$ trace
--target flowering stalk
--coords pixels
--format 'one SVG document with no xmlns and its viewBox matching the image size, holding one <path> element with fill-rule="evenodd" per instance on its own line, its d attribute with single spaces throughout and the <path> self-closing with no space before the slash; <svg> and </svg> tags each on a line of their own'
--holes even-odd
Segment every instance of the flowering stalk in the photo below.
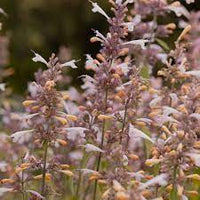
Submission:
<svg viewBox="0 0 200 200">
<path fill-rule="evenodd" d="M 122 141 L 125 128 L 126 124 L 127 113 L 128 109 L 128 99 L 125 104 L 124 115 L 124 116 L 122 124 L 122 128 L 120 136 L 120 144 L 122 144 Z M 128 145 L 128 134 L 127 136 L 127 147 Z"/>
<path fill-rule="evenodd" d="M 21 187 L 22 195 L 22 199 L 25 200 L 25 191 L 24 178 L 24 173 L 22 170 L 21 181 Z M 23 164 L 23 160 L 24 160 L 22 157 L 22 162 Z"/>
<path fill-rule="evenodd" d="M 129 112 L 131 107 L 139 98 L 139 91 L 137 87 L 141 84 L 142 85 L 141 81 L 138 75 L 138 72 L 135 68 L 131 69 L 131 62 L 127 61 L 123 61 L 123 56 L 128 57 L 129 47 L 134 46 L 141 48 L 145 48 L 146 40 L 135 40 L 128 42 L 124 42 L 125 38 L 128 34 L 128 30 L 127 25 L 124 21 L 126 16 L 127 8 L 127 4 L 133 1 L 110 1 L 112 5 L 112 10 L 115 16 L 111 18 L 95 4 L 93 2 L 94 10 L 97 11 L 107 18 L 110 25 L 109 32 L 106 38 L 96 30 L 96 37 L 91 38 L 91 42 L 101 42 L 103 47 L 99 54 L 97 54 L 97 60 L 95 60 L 88 55 L 87 58 L 86 67 L 95 71 L 94 79 L 88 76 L 84 77 L 84 83 L 83 87 L 87 96 L 88 101 L 86 102 L 87 108 L 87 115 L 92 119 L 89 125 L 90 132 L 95 134 L 94 130 L 98 127 L 101 132 L 101 136 L 99 148 L 95 148 L 99 155 L 97 160 L 96 175 L 93 176 L 95 183 L 93 197 L 94 200 L 97 198 L 97 187 L 98 179 L 102 176 L 100 172 L 100 167 L 103 154 L 107 151 L 109 156 L 112 155 L 116 148 L 115 143 L 123 145 L 123 149 L 126 149 L 128 145 L 126 145 L 122 138 L 128 138 L 128 124 L 127 120 L 128 110 Z M 113 168 L 121 170 L 123 175 L 126 171 L 125 167 L 122 167 L 124 161 L 122 161 L 118 164 L 110 165 L 105 177 L 110 175 L 108 174 L 113 172 Z M 123 151 L 117 149 L 117 153 L 125 159 L 127 158 Z M 122 119 L 118 121 L 116 116 L 118 116 L 121 112 L 124 113 Z M 117 123 L 121 123 L 121 129 L 119 132 Z M 125 91 L 126 85 L 128 87 L 127 94 Z M 108 180 L 108 184 L 113 181 Z M 130 81 L 124 82 L 130 79 Z M 102 101 L 102 95 L 104 98 Z M 116 109 L 115 104 L 117 104 Z"/>
<path fill-rule="evenodd" d="M 67 145 L 65 129 L 67 124 L 71 124 L 77 120 L 76 116 L 65 113 L 62 111 L 64 99 L 61 93 L 57 91 L 55 87 L 58 80 L 61 76 L 61 71 L 65 66 L 69 66 L 76 69 L 75 61 L 67 62 L 61 65 L 53 53 L 48 63 L 43 57 L 35 53 L 35 58 L 34 56 L 33 61 L 38 62 L 42 62 L 49 68 L 43 72 L 39 71 L 36 75 L 36 82 L 32 83 L 30 87 L 30 97 L 25 101 L 23 103 L 24 106 L 30 114 L 26 116 L 26 127 L 27 125 L 31 128 L 30 130 L 18 131 L 11 135 L 12 140 L 19 143 L 24 144 L 28 141 L 33 140 L 31 148 L 38 148 L 38 145 L 43 147 L 43 159 L 39 160 L 33 156 L 26 156 L 26 162 L 21 164 L 19 168 L 15 171 L 17 175 L 21 171 L 23 175 L 22 190 L 24 196 L 26 192 L 27 193 L 31 193 L 35 196 L 40 196 L 44 199 L 49 193 L 49 189 L 47 186 L 47 182 L 51 181 L 52 177 L 52 173 L 59 173 L 64 174 L 68 176 L 73 176 L 72 172 L 65 168 L 69 168 L 68 165 L 57 162 L 53 160 L 51 164 L 49 161 L 48 154 L 48 149 L 53 147 L 54 145 L 65 146 Z M 42 180 L 41 187 L 41 194 L 35 191 L 29 190 L 24 190 L 24 186 L 25 182 L 32 180 Z M 36 176 L 30 176 L 32 175 L 24 172 L 26 171 L 39 170 L 43 173 Z M 24 180 L 25 174 L 27 178 Z"/>
<path fill-rule="evenodd" d="M 47 196 L 45 194 L 45 184 L 46 170 L 47 159 L 48 147 L 48 141 L 44 141 L 44 151 L 43 166 L 42 181 L 42 186 L 41 193 L 43 196 Z"/>
<path fill-rule="evenodd" d="M 104 118 L 102 125 L 102 136 L 101 140 L 100 149 L 102 149 L 103 151 L 104 143 L 105 131 L 106 125 L 106 121 Z M 99 172 L 101 164 L 102 154 L 102 152 L 100 152 L 98 157 L 96 171 Z M 105 98 L 104 103 L 105 101 L 104 105 L 106 111 L 107 108 L 108 92 L 108 88 L 106 88 L 105 94 Z M 96 199 L 97 185 L 97 180 L 95 180 L 94 190 L 93 199 L 94 200 Z"/>
</svg>

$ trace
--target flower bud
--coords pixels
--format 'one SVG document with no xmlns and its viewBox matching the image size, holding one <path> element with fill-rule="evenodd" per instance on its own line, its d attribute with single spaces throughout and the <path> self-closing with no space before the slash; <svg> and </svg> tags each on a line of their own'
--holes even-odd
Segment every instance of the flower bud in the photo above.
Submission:
<svg viewBox="0 0 200 200">
<path fill-rule="evenodd" d="M 160 76 L 166 76 L 166 72 L 160 70 L 160 71 L 157 72 L 157 75 Z"/>
<path fill-rule="evenodd" d="M 184 38 L 187 33 L 191 30 L 191 25 L 187 25 L 189 26 L 186 26 L 184 30 L 182 32 L 177 41 L 178 41 L 178 42 Z M 180 2 L 179 1 L 179 3 L 180 3 Z"/>
<path fill-rule="evenodd" d="M 118 200 L 129 200 L 130 198 L 129 194 L 127 194 L 123 191 L 119 191 L 118 193 L 117 191 L 116 198 Z"/>
<path fill-rule="evenodd" d="M 105 120 L 109 120 L 113 119 L 113 116 L 104 115 L 100 114 L 98 117 L 99 120 L 101 121 Z"/>
<path fill-rule="evenodd" d="M 117 96 L 119 96 L 121 98 L 126 96 L 126 94 L 124 90 L 120 90 L 119 92 L 118 90 Z"/>
<path fill-rule="evenodd" d="M 180 143 L 177 148 L 177 151 L 182 152 L 183 148 L 183 144 L 181 143 Z"/>
<path fill-rule="evenodd" d="M 60 170 L 58 171 L 66 175 L 71 177 L 72 176 L 74 175 L 73 172 L 72 172 L 69 170 Z"/>
<path fill-rule="evenodd" d="M 96 56 L 98 60 L 102 61 L 100 62 L 105 62 L 105 59 L 102 54 L 98 53 Z"/>
<path fill-rule="evenodd" d="M 121 191 L 125 191 L 124 187 L 116 180 L 113 180 L 113 189 L 118 192 Z"/>
<path fill-rule="evenodd" d="M 63 94 L 63 99 L 65 100 L 69 100 L 70 98 L 69 94 Z"/>
<path fill-rule="evenodd" d="M 24 107 L 27 107 L 37 102 L 34 100 L 27 100 L 22 103 Z"/>
<path fill-rule="evenodd" d="M 120 98 L 122 97 L 116 96 L 114 98 L 116 102 L 121 103 L 124 101 Z"/>
<path fill-rule="evenodd" d="M 192 174 L 187 176 L 188 179 L 192 179 L 195 180 L 200 181 L 200 175 L 196 174 Z"/>
<path fill-rule="evenodd" d="M 91 43 L 99 42 L 103 42 L 104 41 L 97 37 L 92 37 L 90 40 Z"/>
<path fill-rule="evenodd" d="M 70 166 L 67 164 L 61 164 L 60 166 L 62 170 L 68 169 Z"/>
<path fill-rule="evenodd" d="M 141 121 L 135 121 L 135 125 L 141 126 L 142 127 L 146 127 L 146 123 Z"/>
<path fill-rule="evenodd" d="M 169 135 L 171 135 L 171 133 L 168 128 L 164 125 L 163 125 L 161 129 L 166 133 Z"/>
<path fill-rule="evenodd" d="M 178 153 L 174 150 L 173 150 L 169 152 L 169 155 L 172 156 L 176 156 L 177 154 Z"/>
<path fill-rule="evenodd" d="M 107 190 L 103 193 L 102 198 L 103 199 L 108 197 L 110 193 L 110 189 Z"/>
<path fill-rule="evenodd" d="M 70 120 L 74 122 L 77 121 L 77 117 L 74 115 L 68 115 L 66 116 L 68 120 Z"/>
<path fill-rule="evenodd" d="M 195 191 L 185 191 L 188 196 L 193 197 L 197 197 L 199 194 L 199 192 Z"/>
<path fill-rule="evenodd" d="M 29 163 L 22 163 L 20 166 L 22 169 L 23 170 L 28 168 L 32 165 Z"/>
<path fill-rule="evenodd" d="M 55 82 L 53 81 L 47 81 L 45 84 L 45 89 L 50 90 L 55 87 Z"/>
<path fill-rule="evenodd" d="M 167 27 L 165 28 L 172 30 L 176 29 L 176 24 L 174 23 L 170 23 L 164 26 Z"/>
<path fill-rule="evenodd" d="M 146 91 L 148 89 L 146 85 L 141 85 L 143 86 L 140 86 L 139 90 L 142 91 Z"/>
<path fill-rule="evenodd" d="M 173 188 L 173 185 L 171 184 L 166 187 L 167 192 L 171 192 Z"/>
<path fill-rule="evenodd" d="M 98 180 L 99 185 L 100 184 L 105 185 L 107 184 L 106 180 L 103 180 L 102 179 Z"/>
<path fill-rule="evenodd" d="M 1 179 L 0 182 L 0 184 L 11 184 L 15 182 L 13 179 Z"/>
<path fill-rule="evenodd" d="M 184 190 L 183 186 L 179 185 L 177 187 L 177 194 L 180 198 L 183 194 L 183 190 Z"/>
<path fill-rule="evenodd" d="M 200 149 L 200 141 L 196 141 L 194 144 L 194 148 Z"/>
<path fill-rule="evenodd" d="M 56 139 L 57 142 L 63 146 L 67 146 L 67 141 L 60 139 Z"/>
<path fill-rule="evenodd" d="M 68 123 L 66 119 L 62 117 L 56 116 L 55 119 L 59 121 L 59 123 L 60 121 L 62 125 L 66 125 Z"/>
<path fill-rule="evenodd" d="M 50 181 L 52 176 L 50 175 L 52 174 L 46 173 L 45 175 L 45 179 L 48 183 Z M 43 174 L 39 174 L 41 175 L 34 176 L 33 179 L 35 180 L 39 180 L 43 178 Z"/>
<path fill-rule="evenodd" d="M 128 156 L 131 160 L 135 160 L 134 161 L 139 159 L 139 157 L 137 155 L 133 154 L 129 154 Z"/>
<path fill-rule="evenodd" d="M 185 135 L 184 131 L 177 131 L 177 135 L 179 139 L 183 139 L 184 135 Z"/>
<path fill-rule="evenodd" d="M 99 177 L 99 175 L 97 174 L 92 174 L 94 175 L 90 176 L 89 181 L 93 181 L 98 179 Z"/>
<path fill-rule="evenodd" d="M 150 190 L 144 190 L 143 189 L 142 194 L 145 198 L 151 197 L 152 193 Z"/>
<path fill-rule="evenodd" d="M 179 169 L 179 176 L 181 177 L 185 177 L 184 171 L 181 169 Z"/>
<path fill-rule="evenodd" d="M 185 106 L 186 105 L 182 105 L 178 106 L 177 110 L 183 113 L 188 114 L 188 112 Z"/>
<path fill-rule="evenodd" d="M 116 73 L 111 75 L 116 79 L 120 79 L 120 78 L 119 74 Z"/>
<path fill-rule="evenodd" d="M 121 49 L 121 51 L 119 52 L 119 56 L 124 56 L 128 54 L 129 52 L 129 48 L 125 48 Z"/>
<path fill-rule="evenodd" d="M 145 163 L 145 165 L 151 167 L 155 165 L 160 163 L 161 160 L 159 159 L 147 159 Z"/>
<path fill-rule="evenodd" d="M 165 140 L 167 139 L 167 137 L 165 133 L 162 133 L 161 136 L 162 139 Z"/>
</svg>

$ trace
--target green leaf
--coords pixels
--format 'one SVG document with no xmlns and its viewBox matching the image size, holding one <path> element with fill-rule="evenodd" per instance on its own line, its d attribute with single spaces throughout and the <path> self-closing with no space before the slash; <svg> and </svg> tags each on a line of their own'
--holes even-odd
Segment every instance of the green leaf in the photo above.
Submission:
<svg viewBox="0 0 200 200">
<path fill-rule="evenodd" d="M 168 51 L 170 50 L 170 49 L 167 43 L 164 41 L 160 39 L 156 38 L 156 42 L 163 48 Z"/>
<path fill-rule="evenodd" d="M 147 79 L 148 77 L 149 79 L 149 67 L 147 66 L 143 66 L 141 69 L 140 74 L 142 77 Z"/>
</svg>

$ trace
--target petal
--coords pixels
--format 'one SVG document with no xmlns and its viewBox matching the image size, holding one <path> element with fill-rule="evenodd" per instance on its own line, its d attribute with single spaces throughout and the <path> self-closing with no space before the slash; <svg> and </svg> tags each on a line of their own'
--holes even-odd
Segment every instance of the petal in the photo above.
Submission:
<svg viewBox="0 0 200 200">
<path fill-rule="evenodd" d="M 200 70 L 192 70 L 194 71 L 189 71 L 185 72 L 185 74 L 192 75 L 198 77 L 200 77 Z"/>
<path fill-rule="evenodd" d="M 48 64 L 46 60 L 41 56 L 33 51 L 32 51 L 34 54 L 36 56 L 31 59 L 35 62 L 39 62 L 43 63 L 48 66 Z"/>
<path fill-rule="evenodd" d="M 13 142 L 23 143 L 25 141 L 29 140 L 31 136 L 34 131 L 35 130 L 23 130 L 25 131 L 20 131 L 13 133 L 10 137 L 12 138 Z"/>
<path fill-rule="evenodd" d="M 162 97 L 158 96 L 159 97 L 156 97 L 152 100 L 151 101 L 149 104 L 150 107 L 152 108 L 158 106 L 156 105 L 162 101 Z"/>
<path fill-rule="evenodd" d="M 137 137 L 141 138 L 146 139 L 152 143 L 154 143 L 154 141 L 147 135 L 143 132 L 137 129 L 131 124 L 129 126 L 129 137 L 132 138 L 137 138 Z"/>
<path fill-rule="evenodd" d="M 62 67 L 71 67 L 73 69 L 79 68 L 74 64 L 78 61 L 72 60 L 70 61 L 69 61 L 60 65 Z"/>
<path fill-rule="evenodd" d="M 45 198 L 40 194 L 37 192 L 33 190 L 26 190 L 27 193 L 31 193 L 32 194 L 36 197 L 40 197 L 38 198 L 43 199 Z"/>
<path fill-rule="evenodd" d="M 86 174 L 92 174 L 90 173 L 94 174 L 99 172 L 96 171 L 91 169 L 83 168 L 85 169 L 76 169 L 79 171 L 83 172 L 84 176 Z"/>
<path fill-rule="evenodd" d="M 108 19 L 110 19 L 110 18 L 105 12 L 98 4 L 91 1 L 90 2 L 92 3 L 93 9 L 92 7 L 92 12 L 96 13 L 97 12 L 101 14 Z"/>
<path fill-rule="evenodd" d="M 4 195 L 4 193 L 13 191 L 13 189 L 12 188 L 0 187 L 0 196 Z"/>
<path fill-rule="evenodd" d="M 7 16 L 7 14 L 1 7 L 0 10 L 0 14 L 2 14 L 6 16 Z"/>
<path fill-rule="evenodd" d="M 138 40 L 134 40 L 127 42 L 124 43 L 124 45 L 137 45 L 141 47 L 142 49 L 146 49 L 145 46 L 146 43 L 150 41 L 149 40 L 139 39 Z"/>
<path fill-rule="evenodd" d="M 167 185 L 168 182 L 167 181 L 168 175 L 166 174 L 161 174 L 151 179 L 145 183 L 141 185 L 140 189 L 144 189 L 150 186 L 153 186 L 158 185 L 163 186 Z"/>
<path fill-rule="evenodd" d="M 85 146 L 86 152 L 99 152 L 103 153 L 104 151 L 98 147 L 94 146 L 96 145 L 90 144 L 85 144 L 87 145 L 82 145 L 84 148 Z"/>
<path fill-rule="evenodd" d="M 81 127 L 71 127 L 63 129 L 67 131 L 67 138 L 70 140 L 74 141 L 77 137 L 81 137 L 84 138 L 85 136 L 85 135 L 84 131 L 88 129 Z"/>
<path fill-rule="evenodd" d="M 163 106 L 163 114 L 164 116 L 168 116 L 172 114 L 180 114 L 180 112 L 173 108 L 168 106 Z"/>
<path fill-rule="evenodd" d="M 0 89 L 1 91 L 5 91 L 5 88 L 6 84 L 4 83 L 0 83 Z"/>
</svg>

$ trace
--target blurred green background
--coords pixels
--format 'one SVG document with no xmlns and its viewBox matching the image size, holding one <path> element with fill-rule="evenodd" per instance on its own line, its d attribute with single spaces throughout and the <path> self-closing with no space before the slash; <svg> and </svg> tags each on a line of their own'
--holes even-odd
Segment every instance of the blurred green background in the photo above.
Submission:
<svg viewBox="0 0 200 200">
<path fill-rule="evenodd" d="M 71 59 L 82 60 L 77 64 L 80 66 L 78 70 L 72 70 L 68 73 L 73 77 L 73 84 L 79 84 L 78 76 L 84 73 L 84 66 L 85 54 L 87 53 L 95 55 L 100 47 L 96 44 L 90 44 L 89 39 L 93 33 L 92 28 L 100 30 L 104 33 L 107 29 L 106 20 L 101 15 L 92 13 L 91 10 L 91 5 L 88 0 L 0 0 L 0 6 L 8 13 L 8 17 L 1 17 L 0 21 L 3 21 L 3 30 L 0 34 L 8 36 L 10 41 L 9 48 L 10 54 L 8 67 L 14 68 L 15 74 L 10 77 L 8 81 L 9 85 L 13 88 L 15 93 L 23 93 L 27 86 L 27 82 L 33 79 L 33 74 L 39 67 L 43 67 L 42 65 L 34 63 L 31 59 L 33 55 L 32 50 L 37 52 L 46 58 L 50 56 L 52 52 L 67 55 L 65 59 Z M 108 0 L 97 0 L 97 2 L 109 13 Z M 196 1 L 196 3 L 188 6 L 188 9 L 199 9 L 200 5 L 200 1 Z"/>
<path fill-rule="evenodd" d="M 84 62 L 85 58 L 84 54 L 89 53 L 93 54 L 98 51 L 99 46 L 90 44 L 89 39 L 93 32 L 91 28 L 102 30 L 107 28 L 105 19 L 101 15 L 97 15 L 91 12 L 91 4 L 86 0 L 0 0 L 0 6 L 8 13 L 8 17 L 1 17 L 1 21 L 3 21 L 3 31 L 0 35 L 7 35 L 10 39 L 10 57 L 9 66 L 15 69 L 15 74 L 8 80 L 15 92 L 20 93 L 24 91 L 27 86 L 27 81 L 33 80 L 33 74 L 39 67 L 44 67 L 38 63 L 32 62 L 33 53 L 30 51 L 32 50 L 36 51 L 47 59 L 51 54 L 53 52 L 57 54 L 61 48 L 61 54 L 67 53 L 66 59 L 71 59 L 82 60 L 77 64 L 80 66 L 78 70 L 70 70 L 70 75 L 74 77 L 73 84 L 79 81 L 78 76 L 84 73 Z"/>
</svg>

